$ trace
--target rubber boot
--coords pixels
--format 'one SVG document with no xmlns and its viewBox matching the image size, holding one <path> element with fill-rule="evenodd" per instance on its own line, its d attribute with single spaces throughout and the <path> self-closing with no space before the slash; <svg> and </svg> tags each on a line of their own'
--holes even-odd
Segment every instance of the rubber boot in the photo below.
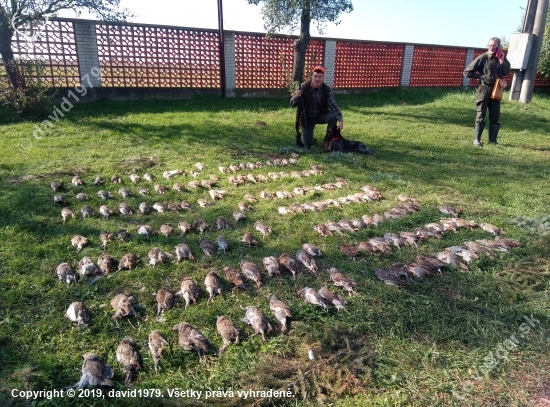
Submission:
<svg viewBox="0 0 550 407">
<path fill-rule="evenodd" d="M 473 145 L 476 146 L 481 146 L 481 136 L 483 132 L 485 126 L 485 122 L 476 122 L 475 127 L 475 133 Z"/>
<path fill-rule="evenodd" d="M 497 139 L 500 127 L 500 123 L 491 123 L 489 127 L 489 144 L 498 144 Z"/>
<path fill-rule="evenodd" d="M 304 143 L 302 141 L 302 137 L 301 133 L 298 132 L 296 135 L 296 145 L 299 147 L 304 148 Z"/>
</svg>

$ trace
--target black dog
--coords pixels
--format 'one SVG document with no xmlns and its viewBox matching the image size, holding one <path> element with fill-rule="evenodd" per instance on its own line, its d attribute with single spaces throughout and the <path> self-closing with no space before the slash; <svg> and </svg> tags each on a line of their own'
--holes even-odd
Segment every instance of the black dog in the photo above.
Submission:
<svg viewBox="0 0 550 407">
<path fill-rule="evenodd" d="M 333 151 L 340 152 L 358 152 L 363 154 L 367 154 L 375 156 L 375 153 L 367 146 L 362 142 L 347 140 L 341 135 L 340 130 L 335 124 L 332 127 L 328 129 L 323 141 L 324 152 L 329 152 Z"/>
</svg>

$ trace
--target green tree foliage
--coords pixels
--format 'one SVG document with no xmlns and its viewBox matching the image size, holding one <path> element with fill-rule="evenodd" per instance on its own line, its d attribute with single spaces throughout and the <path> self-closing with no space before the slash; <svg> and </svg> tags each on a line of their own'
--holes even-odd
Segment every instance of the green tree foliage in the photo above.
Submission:
<svg viewBox="0 0 550 407">
<path fill-rule="evenodd" d="M 295 41 L 294 47 L 293 81 L 300 81 L 304 78 L 305 56 L 310 40 L 310 25 L 312 21 L 316 24 L 318 30 L 322 33 L 327 22 L 338 24 L 338 18 L 341 13 L 354 11 L 351 0 L 247 0 L 249 4 L 257 5 L 262 4 L 262 14 L 264 22 L 264 27 L 270 35 L 281 31 L 285 29 L 293 30 L 299 27 L 300 31 L 299 38 Z"/>
<path fill-rule="evenodd" d="M 550 12 L 546 19 L 545 29 L 539 61 L 538 67 L 538 71 L 542 76 L 546 78 L 550 78 Z"/>
</svg>

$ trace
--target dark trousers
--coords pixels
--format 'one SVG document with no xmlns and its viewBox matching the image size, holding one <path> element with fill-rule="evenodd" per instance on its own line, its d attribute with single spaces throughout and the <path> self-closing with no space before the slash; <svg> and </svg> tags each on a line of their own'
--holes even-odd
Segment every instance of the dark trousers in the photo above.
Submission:
<svg viewBox="0 0 550 407">
<path fill-rule="evenodd" d="M 500 100 L 490 99 L 490 93 L 491 89 L 485 85 L 480 85 L 476 94 L 476 123 L 485 122 L 486 112 L 489 111 L 489 124 L 495 124 L 499 123 L 500 115 Z"/>
<path fill-rule="evenodd" d="M 306 146 L 311 146 L 313 143 L 313 138 L 315 126 L 317 124 L 328 124 L 327 129 L 336 124 L 337 120 L 336 116 L 332 112 L 328 112 L 316 118 L 311 118 L 307 119 L 307 125 L 306 129 L 303 134 L 303 141 Z"/>
</svg>

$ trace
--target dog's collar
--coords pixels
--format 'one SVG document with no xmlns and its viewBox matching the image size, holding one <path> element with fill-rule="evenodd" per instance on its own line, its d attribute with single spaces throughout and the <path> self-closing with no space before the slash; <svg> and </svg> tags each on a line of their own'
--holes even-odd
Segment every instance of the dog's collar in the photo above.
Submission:
<svg viewBox="0 0 550 407">
<path fill-rule="evenodd" d="M 338 137 L 333 137 L 332 140 L 335 141 L 340 139 L 341 137 L 342 136 Z"/>
</svg>

